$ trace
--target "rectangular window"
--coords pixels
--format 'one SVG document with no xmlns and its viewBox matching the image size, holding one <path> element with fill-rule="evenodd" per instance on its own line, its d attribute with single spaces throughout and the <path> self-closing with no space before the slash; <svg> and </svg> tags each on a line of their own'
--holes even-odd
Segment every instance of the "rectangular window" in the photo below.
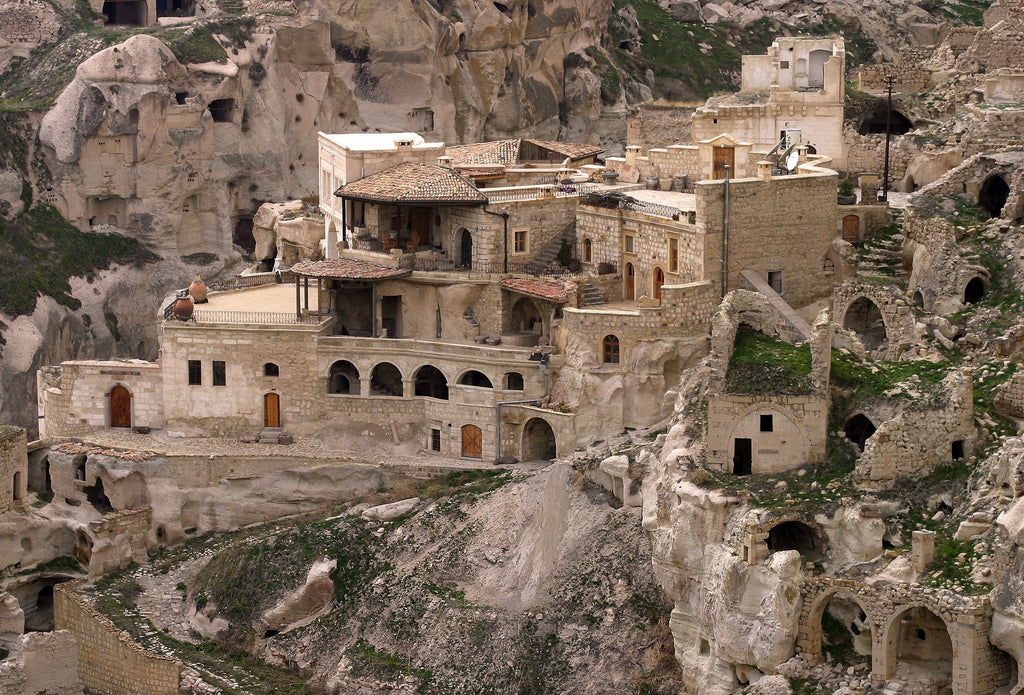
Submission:
<svg viewBox="0 0 1024 695">
<path fill-rule="evenodd" d="M 624 248 L 626 253 L 634 253 L 634 235 L 626 235 L 624 239 Z"/>
<path fill-rule="evenodd" d="M 669 238 L 669 271 L 674 273 L 678 272 L 679 254 L 679 238 Z"/>
<path fill-rule="evenodd" d="M 760 432 L 773 432 L 773 415 L 769 414 L 761 414 L 760 417 Z"/>
<path fill-rule="evenodd" d="M 201 385 L 202 381 L 201 374 L 201 360 L 188 360 L 188 385 Z"/>
<path fill-rule="evenodd" d="M 226 363 L 223 361 L 215 361 L 213 363 L 212 374 L 214 386 L 226 386 Z"/>
<path fill-rule="evenodd" d="M 436 428 L 432 428 L 431 431 L 430 447 L 432 451 L 440 452 L 441 448 L 441 430 Z"/>
<path fill-rule="evenodd" d="M 528 249 L 528 234 L 527 230 L 518 230 L 514 232 L 514 253 L 525 253 Z"/>
</svg>

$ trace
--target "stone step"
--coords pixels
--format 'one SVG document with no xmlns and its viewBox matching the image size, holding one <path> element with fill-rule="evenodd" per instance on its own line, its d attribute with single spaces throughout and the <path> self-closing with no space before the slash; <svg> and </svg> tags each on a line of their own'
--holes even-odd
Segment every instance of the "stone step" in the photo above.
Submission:
<svg viewBox="0 0 1024 695">
<path fill-rule="evenodd" d="M 600 291 L 588 282 L 584 287 L 583 297 L 582 306 L 590 306 L 601 305 L 606 303 Z"/>
</svg>

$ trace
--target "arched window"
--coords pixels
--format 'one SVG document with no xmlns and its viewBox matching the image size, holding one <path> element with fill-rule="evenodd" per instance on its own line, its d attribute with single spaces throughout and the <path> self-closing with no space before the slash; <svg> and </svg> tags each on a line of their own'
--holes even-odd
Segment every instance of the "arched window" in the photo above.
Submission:
<svg viewBox="0 0 1024 695">
<path fill-rule="evenodd" d="M 620 350 L 619 339 L 613 335 L 606 335 L 602 342 L 602 362 L 605 364 L 618 364 L 620 361 Z"/>
<path fill-rule="evenodd" d="M 376 365 L 371 374 L 371 395 L 399 397 L 403 397 L 403 386 L 402 375 L 399 369 L 391 363 L 384 362 Z"/>
<path fill-rule="evenodd" d="M 506 390 L 511 390 L 520 391 L 524 390 L 524 378 L 522 374 L 517 372 L 510 372 L 505 375 L 505 386 Z"/>
<path fill-rule="evenodd" d="M 585 238 L 583 242 L 583 251 L 582 249 L 583 262 L 588 263 L 592 262 L 592 242 L 590 238 Z"/>
<path fill-rule="evenodd" d="M 279 368 L 277 364 L 270 362 L 264 364 L 263 368 L 263 372 L 264 376 L 269 377 L 279 377 Z"/>
<path fill-rule="evenodd" d="M 360 383 L 358 370 L 351 362 L 340 360 L 332 364 L 329 372 L 328 385 L 328 394 L 347 394 L 358 395 L 360 392 Z"/>
<path fill-rule="evenodd" d="M 492 382 L 490 380 L 487 376 L 480 372 L 475 370 L 470 370 L 465 373 L 459 378 L 458 383 L 461 385 L 489 388 L 493 388 Z"/>
</svg>

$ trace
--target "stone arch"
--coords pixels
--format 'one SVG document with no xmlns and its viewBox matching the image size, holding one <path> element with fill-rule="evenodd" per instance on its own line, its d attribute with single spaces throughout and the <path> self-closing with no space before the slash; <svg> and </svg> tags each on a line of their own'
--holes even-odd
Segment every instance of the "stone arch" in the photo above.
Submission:
<svg viewBox="0 0 1024 695">
<path fill-rule="evenodd" d="M 487 388 L 494 388 L 491 380 L 484 374 L 477 370 L 468 370 L 460 375 L 457 381 L 459 385 Z"/>
<path fill-rule="evenodd" d="M 371 373 L 371 395 L 377 395 L 395 397 L 399 397 L 403 396 L 403 384 L 401 371 L 394 365 L 388 362 L 381 362 L 374 366 Z"/>
<path fill-rule="evenodd" d="M 816 562 L 823 558 L 826 544 L 821 532 L 805 521 L 797 519 L 781 520 L 769 528 L 766 543 L 770 553 L 792 550 L 796 550 L 801 556 L 805 562 Z"/>
<path fill-rule="evenodd" d="M 473 247 L 473 241 L 472 234 L 465 228 L 460 228 L 455 235 L 455 251 L 456 265 L 468 268 L 472 268 Z"/>
<path fill-rule="evenodd" d="M 891 617 L 885 627 L 881 643 L 884 652 L 882 661 L 884 672 L 879 675 L 886 679 L 894 677 L 899 666 L 904 665 L 913 668 L 923 668 L 928 670 L 933 678 L 937 675 L 944 676 L 946 683 L 936 682 L 940 692 L 951 692 L 954 655 L 951 633 L 946 620 L 929 607 L 917 603 L 900 607 Z"/>
<path fill-rule="evenodd" d="M 850 636 L 855 653 L 872 657 L 877 620 L 873 613 L 873 605 L 856 591 L 842 585 L 831 585 L 815 597 L 811 603 L 806 620 L 806 632 L 817 637 L 803 647 L 813 662 L 819 661 L 827 647 L 823 642 L 829 638 L 836 639 L 835 626 L 826 630 L 828 621 L 827 617 L 834 601 L 842 602 L 831 613 Z M 856 615 L 851 615 L 851 607 L 855 607 Z"/>
<path fill-rule="evenodd" d="M 866 441 L 876 432 L 876 427 L 872 421 L 863 413 L 857 413 L 848 418 L 844 425 L 844 432 L 847 439 L 856 444 L 859 450 L 863 453 Z"/>
<path fill-rule="evenodd" d="M 885 100 L 879 99 L 872 108 L 862 119 L 858 127 L 858 133 L 862 135 L 877 134 L 882 134 L 886 133 L 887 113 L 887 105 Z M 903 135 L 914 128 L 910 119 L 900 112 L 897 108 L 892 108 L 889 128 L 891 135 Z"/>
<path fill-rule="evenodd" d="M 662 287 L 665 282 L 665 278 L 664 271 L 659 267 L 655 267 L 653 271 L 653 298 L 659 301 L 662 299 Z"/>
<path fill-rule="evenodd" d="M 585 263 L 591 263 L 593 256 L 593 241 L 588 237 L 583 239 L 582 250 L 582 261 Z"/>
<path fill-rule="evenodd" d="M 855 332 L 863 343 L 866 349 L 870 351 L 882 350 L 888 346 L 888 328 L 881 310 L 877 303 L 865 295 L 860 295 L 849 303 L 843 317 L 842 324 L 844 328 Z"/>
<path fill-rule="evenodd" d="M 543 315 L 538 305 L 533 299 L 526 297 L 519 297 L 513 304 L 509 313 L 509 329 L 512 334 L 533 334 L 539 336 L 545 335 L 545 328 Z"/>
<path fill-rule="evenodd" d="M 1000 217 L 1008 199 L 1010 190 L 1009 186 L 1001 174 L 992 174 L 986 178 L 979 189 L 978 198 L 978 205 L 984 209 L 992 218 Z"/>
<path fill-rule="evenodd" d="M 519 391 L 524 390 L 525 384 L 525 380 L 523 374 L 516 372 L 509 372 L 505 374 L 503 379 L 506 390 Z"/>
<path fill-rule="evenodd" d="M 267 377 L 276 377 L 280 376 L 280 371 L 279 367 L 276 363 L 268 362 L 263 365 L 263 375 Z"/>
<path fill-rule="evenodd" d="M 445 400 L 449 400 L 449 391 L 447 377 L 437 368 L 428 364 L 420 367 L 414 374 L 414 395 L 418 396 L 422 396 Z"/>
<path fill-rule="evenodd" d="M 808 86 L 814 88 L 824 88 L 824 67 L 831 57 L 831 51 L 824 49 L 816 49 L 809 52 L 807 72 L 808 76 Z"/>
<path fill-rule="evenodd" d="M 557 454 L 556 438 L 552 427 L 544 418 L 534 417 L 525 423 L 522 434 L 521 457 L 523 461 L 548 460 L 553 460 Z"/>
<path fill-rule="evenodd" d="M 351 362 L 344 360 L 338 360 L 333 363 L 329 369 L 328 382 L 328 394 L 340 394 L 357 395 L 361 392 L 359 387 L 360 383 L 359 371 Z"/>
<path fill-rule="evenodd" d="M 776 403 L 761 401 L 744 408 L 736 415 L 728 438 L 729 448 L 728 455 L 733 467 L 731 471 L 734 475 L 743 475 L 780 472 L 777 465 L 771 465 L 770 459 L 755 460 L 754 451 L 760 447 L 754 446 L 755 437 L 773 435 L 788 442 L 799 441 L 796 445 L 800 449 L 787 448 L 785 452 L 774 444 L 768 448 L 776 448 L 782 457 L 793 462 L 792 468 L 807 463 L 810 442 L 804 427 L 799 424 L 799 419 L 788 409 Z"/>
<path fill-rule="evenodd" d="M 977 275 L 970 279 L 964 287 L 963 296 L 963 303 L 966 305 L 972 305 L 977 303 L 984 297 L 988 290 L 988 286 L 985 280 L 981 276 Z"/>
<path fill-rule="evenodd" d="M 119 383 L 114 385 L 106 395 L 107 399 L 107 418 L 110 427 L 123 428 L 130 428 L 132 424 L 132 394 L 128 388 Z"/>
<path fill-rule="evenodd" d="M 914 291 L 912 300 L 914 305 L 919 308 L 924 309 L 925 305 L 924 295 L 920 289 Z"/>
</svg>

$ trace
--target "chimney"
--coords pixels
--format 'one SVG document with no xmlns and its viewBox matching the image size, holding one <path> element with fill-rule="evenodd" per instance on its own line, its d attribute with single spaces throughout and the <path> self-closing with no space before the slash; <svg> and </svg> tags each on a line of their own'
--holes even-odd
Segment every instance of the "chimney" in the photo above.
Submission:
<svg viewBox="0 0 1024 695">
<path fill-rule="evenodd" d="M 757 162 L 757 178 L 762 181 L 770 181 L 772 177 L 772 164 L 770 161 L 762 160 Z"/>
<path fill-rule="evenodd" d="M 438 165 L 442 167 L 452 169 L 452 157 L 445 155 L 437 158 Z"/>
</svg>

